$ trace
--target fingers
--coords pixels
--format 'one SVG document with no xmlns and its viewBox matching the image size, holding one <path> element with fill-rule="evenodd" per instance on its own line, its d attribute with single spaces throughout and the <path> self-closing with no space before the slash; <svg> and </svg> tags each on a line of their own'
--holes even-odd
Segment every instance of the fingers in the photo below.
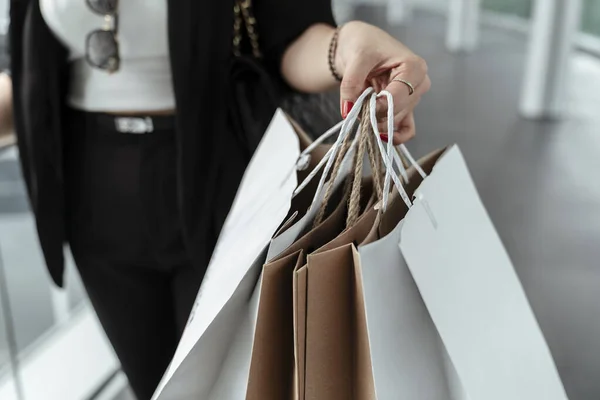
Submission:
<svg viewBox="0 0 600 400">
<path fill-rule="evenodd" d="M 400 131 L 394 133 L 393 141 L 394 145 L 398 145 L 406 142 L 415 137 L 416 133 L 416 126 L 414 117 L 414 113 L 410 113 L 405 119 L 403 124 L 400 129 Z"/>
<path fill-rule="evenodd" d="M 428 75 L 426 75 L 423 81 L 418 85 L 414 87 L 414 91 L 411 96 L 409 86 L 404 83 L 397 81 L 393 81 L 389 83 L 385 90 L 391 93 L 394 99 L 394 114 L 398 114 L 404 110 L 413 109 L 420 100 L 422 96 L 430 90 L 431 86 L 431 81 Z M 383 97 L 378 100 L 377 112 L 378 118 L 387 118 L 387 99 Z"/>
<path fill-rule="evenodd" d="M 405 116 L 406 118 L 405 112 L 401 112 L 401 113 L 395 115 L 394 118 L 394 129 L 395 131 L 399 130 L 404 122 Z M 379 120 L 377 125 L 380 133 L 387 133 L 388 129 L 388 124 L 387 119 L 382 119 L 384 120 Z"/>
<path fill-rule="evenodd" d="M 340 88 L 341 110 L 342 116 L 344 119 L 356 100 L 362 93 L 366 89 L 368 82 L 367 82 L 369 74 L 374 66 L 370 61 L 360 57 L 355 57 L 354 60 L 350 61 L 346 67 Z"/>
<path fill-rule="evenodd" d="M 420 101 L 421 96 L 430 90 L 431 81 L 428 75 L 426 62 L 420 57 L 413 55 L 408 57 L 386 73 L 387 79 L 381 83 L 394 99 L 394 114 L 411 109 Z M 360 55 L 356 55 L 346 66 L 340 90 L 341 106 L 341 113 L 344 118 L 367 86 L 372 85 L 369 80 L 378 62 L 375 58 Z M 379 98 L 377 104 L 377 114 L 379 118 L 385 118 L 387 111 L 387 102 L 386 98 Z M 406 83 L 393 79 L 399 79 L 408 83 Z"/>
<path fill-rule="evenodd" d="M 390 71 L 390 81 L 387 90 L 395 90 L 391 87 L 403 88 L 402 92 L 396 92 L 399 95 L 398 100 L 404 99 L 406 101 L 410 93 L 408 86 L 402 82 L 394 81 L 392 80 L 397 78 L 411 83 L 415 89 L 425 83 L 428 73 L 428 68 L 425 60 L 418 56 L 414 55 L 398 65 Z"/>
<path fill-rule="evenodd" d="M 413 138 L 416 134 L 416 126 L 413 112 L 410 112 L 406 117 L 402 119 L 399 123 L 395 124 L 393 135 L 393 144 L 396 145 L 404 143 Z M 389 134 L 387 131 L 387 125 L 382 130 L 382 123 L 378 124 L 378 125 L 382 139 L 385 141 L 389 141 Z"/>
<path fill-rule="evenodd" d="M 416 98 L 407 109 L 400 110 L 399 112 L 394 115 L 394 125 L 395 131 L 399 129 L 405 121 L 406 117 L 413 113 L 415 108 L 420 102 L 421 98 Z M 388 131 L 387 112 L 384 117 L 378 119 L 378 129 L 382 132 Z"/>
</svg>

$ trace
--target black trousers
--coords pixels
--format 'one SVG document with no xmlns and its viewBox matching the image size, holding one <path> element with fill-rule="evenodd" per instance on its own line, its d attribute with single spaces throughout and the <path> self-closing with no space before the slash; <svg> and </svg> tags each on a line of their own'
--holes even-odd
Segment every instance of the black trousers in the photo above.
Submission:
<svg viewBox="0 0 600 400">
<path fill-rule="evenodd" d="M 69 129 L 65 145 L 68 237 L 72 253 L 89 297 L 112 344 L 134 391 L 139 400 L 150 399 L 172 356 L 185 325 L 203 276 L 205 266 L 194 266 L 190 260 L 183 243 L 176 189 L 176 163 L 174 126 L 171 116 L 153 118 L 154 131 L 142 134 L 118 132 L 113 117 L 106 115 L 71 111 L 67 118 Z"/>
</svg>

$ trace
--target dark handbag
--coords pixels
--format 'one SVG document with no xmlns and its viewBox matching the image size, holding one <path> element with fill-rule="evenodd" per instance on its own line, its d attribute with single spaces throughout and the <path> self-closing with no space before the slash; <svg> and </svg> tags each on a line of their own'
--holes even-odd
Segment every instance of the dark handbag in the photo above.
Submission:
<svg viewBox="0 0 600 400">
<path fill-rule="evenodd" d="M 229 119 L 233 133 L 241 145 L 248 161 L 252 156 L 280 102 L 280 90 L 262 64 L 262 56 L 260 52 L 250 0 L 235 2 L 234 9 L 233 56 L 231 61 L 229 86 L 230 92 L 228 105 Z M 252 54 L 250 55 L 244 52 L 249 44 L 252 48 Z M 242 33 L 245 26 L 247 37 Z"/>
<path fill-rule="evenodd" d="M 333 93 L 317 94 L 307 94 L 295 92 L 269 73 L 262 63 L 262 56 L 259 44 L 257 26 L 253 13 L 251 0 L 236 0 L 234 7 L 233 55 L 230 67 L 229 96 L 228 107 L 229 119 L 233 133 L 242 146 L 249 161 L 268 126 L 277 108 L 282 108 L 306 130 L 313 137 L 323 132 L 335 124 L 340 117 L 336 106 L 337 102 Z"/>
</svg>

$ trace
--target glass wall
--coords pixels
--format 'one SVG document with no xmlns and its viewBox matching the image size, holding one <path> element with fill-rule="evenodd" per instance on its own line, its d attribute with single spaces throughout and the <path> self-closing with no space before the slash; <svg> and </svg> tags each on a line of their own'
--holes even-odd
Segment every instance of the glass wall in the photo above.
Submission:
<svg viewBox="0 0 600 400">
<path fill-rule="evenodd" d="M 0 35 L 4 35 L 6 33 L 8 26 L 8 9 L 9 1 L 11 0 L 0 0 Z"/>
<path fill-rule="evenodd" d="M 520 17 L 527 18 L 531 15 L 533 0 L 482 0 L 482 4 L 483 8 L 493 11 L 507 13 L 516 15 Z"/>
<path fill-rule="evenodd" d="M 591 34 L 596 36 L 600 36 L 600 0 L 584 0 L 583 7 L 582 28 L 583 32 Z"/>
<path fill-rule="evenodd" d="M 524 18 L 530 18 L 534 0 L 482 0 L 482 5 L 484 9 L 511 14 Z M 600 0 L 583 0 L 583 9 L 581 25 L 581 30 L 585 33 L 591 34 L 596 36 L 600 36 Z"/>
</svg>

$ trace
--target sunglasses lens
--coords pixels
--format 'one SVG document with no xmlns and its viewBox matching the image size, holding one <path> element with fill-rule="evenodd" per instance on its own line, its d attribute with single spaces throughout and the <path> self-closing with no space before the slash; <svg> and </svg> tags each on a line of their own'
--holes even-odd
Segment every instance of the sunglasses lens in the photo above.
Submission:
<svg viewBox="0 0 600 400">
<path fill-rule="evenodd" d="M 118 0 L 87 0 L 89 7 L 97 13 L 102 14 L 114 14 L 117 9 Z"/>
<path fill-rule="evenodd" d="M 89 63 L 98 68 L 110 71 L 116 71 L 119 67 L 119 53 L 118 44 L 113 31 L 103 31 L 99 30 L 93 32 L 88 36 L 87 45 L 87 58 Z"/>
</svg>

